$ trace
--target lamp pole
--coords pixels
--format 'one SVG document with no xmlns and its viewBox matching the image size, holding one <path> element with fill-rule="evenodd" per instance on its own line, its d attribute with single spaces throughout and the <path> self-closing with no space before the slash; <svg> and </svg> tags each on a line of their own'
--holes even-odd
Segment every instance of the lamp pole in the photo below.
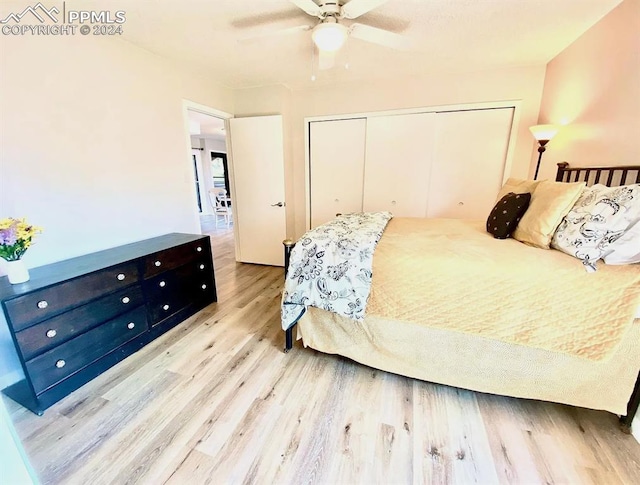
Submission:
<svg viewBox="0 0 640 485">
<path fill-rule="evenodd" d="M 546 145 L 557 133 L 559 129 L 557 125 L 546 124 L 544 125 L 536 125 L 529 128 L 534 137 L 539 144 L 538 151 L 539 154 L 534 177 L 534 180 L 537 180 L 543 152 L 546 150 Z"/>
<path fill-rule="evenodd" d="M 548 140 L 538 140 L 539 145 L 538 150 L 539 154 L 535 172 L 534 179 L 535 180 L 537 180 L 539 169 L 541 162 L 542 155 L 543 153 L 546 149 L 545 145 L 550 141 Z"/>
</svg>

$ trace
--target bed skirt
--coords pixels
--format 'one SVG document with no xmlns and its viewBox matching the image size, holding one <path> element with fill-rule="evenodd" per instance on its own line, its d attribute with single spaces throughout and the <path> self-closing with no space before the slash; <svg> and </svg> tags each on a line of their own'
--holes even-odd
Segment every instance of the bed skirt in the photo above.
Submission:
<svg viewBox="0 0 640 485">
<path fill-rule="evenodd" d="M 362 323 L 315 308 L 310 307 L 298 323 L 298 335 L 302 338 L 304 345 L 325 353 L 338 354 L 374 368 L 431 382 L 487 393 L 561 403 L 624 415 L 640 369 L 640 319 L 636 319 L 626 335 L 608 359 L 597 361 L 481 337 L 372 316 L 366 317 Z"/>
</svg>

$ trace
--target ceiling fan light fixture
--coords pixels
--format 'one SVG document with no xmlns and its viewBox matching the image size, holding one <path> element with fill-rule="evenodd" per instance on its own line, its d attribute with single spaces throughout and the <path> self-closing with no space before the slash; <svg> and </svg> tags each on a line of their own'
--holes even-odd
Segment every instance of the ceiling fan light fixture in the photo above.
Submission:
<svg viewBox="0 0 640 485">
<path fill-rule="evenodd" d="M 334 21 L 335 22 L 324 22 L 319 24 L 313 29 L 312 38 L 318 49 L 331 52 L 338 51 L 344 44 L 346 40 L 348 32 L 348 28 Z"/>
</svg>

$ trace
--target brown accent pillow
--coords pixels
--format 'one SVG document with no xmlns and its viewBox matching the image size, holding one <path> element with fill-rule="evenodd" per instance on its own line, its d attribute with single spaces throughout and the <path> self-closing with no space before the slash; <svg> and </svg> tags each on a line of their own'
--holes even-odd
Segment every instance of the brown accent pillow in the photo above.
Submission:
<svg viewBox="0 0 640 485">
<path fill-rule="evenodd" d="M 517 194 L 526 193 L 532 194 L 537 186 L 541 181 L 519 179 L 515 178 L 509 178 L 505 183 L 499 192 L 496 201 L 499 201 L 503 197 L 509 193 L 513 192 Z"/>
<path fill-rule="evenodd" d="M 532 195 L 530 205 L 513 234 L 514 238 L 527 244 L 548 250 L 552 236 L 564 217 L 571 209 L 580 196 L 585 186 L 585 182 L 569 183 L 542 181 L 536 187 Z"/>
<path fill-rule="evenodd" d="M 486 230 L 497 239 L 507 239 L 515 229 L 528 208 L 531 198 L 531 193 L 518 194 L 510 192 L 498 201 L 491 212 L 487 220 L 486 226 Z"/>
</svg>

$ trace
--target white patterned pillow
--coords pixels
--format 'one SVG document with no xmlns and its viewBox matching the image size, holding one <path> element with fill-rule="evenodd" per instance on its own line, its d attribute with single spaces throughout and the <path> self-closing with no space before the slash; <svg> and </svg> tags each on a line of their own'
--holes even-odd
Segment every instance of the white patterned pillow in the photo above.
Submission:
<svg viewBox="0 0 640 485">
<path fill-rule="evenodd" d="M 609 246 L 623 235 L 625 231 L 640 219 L 640 184 L 616 187 L 609 187 L 599 184 L 591 187 L 587 187 L 558 227 L 552 239 L 551 246 L 582 260 L 587 267 L 593 268 L 596 261 L 611 252 Z"/>
<path fill-rule="evenodd" d="M 640 263 L 640 220 L 626 230 L 623 235 L 616 240 L 608 247 L 608 251 L 603 258 L 606 264 L 617 265 Z"/>
</svg>

